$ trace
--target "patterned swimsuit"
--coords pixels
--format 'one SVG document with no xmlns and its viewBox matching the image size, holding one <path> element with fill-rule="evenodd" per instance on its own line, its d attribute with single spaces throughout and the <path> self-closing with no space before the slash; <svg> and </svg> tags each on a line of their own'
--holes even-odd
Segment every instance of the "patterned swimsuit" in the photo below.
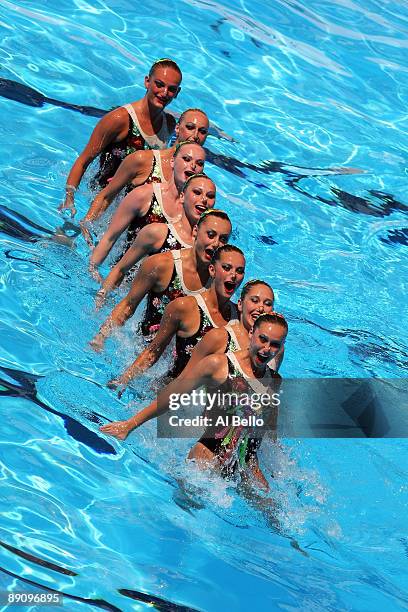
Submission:
<svg viewBox="0 0 408 612">
<path fill-rule="evenodd" d="M 170 222 L 173 220 L 165 214 L 163 207 L 160 183 L 153 183 L 153 193 L 149 208 L 144 216 L 133 219 L 128 228 L 126 240 L 123 255 L 132 244 L 143 227 L 152 223 L 165 223 Z"/>
<path fill-rule="evenodd" d="M 146 149 L 162 149 L 166 148 L 171 134 L 169 133 L 168 126 L 167 115 L 164 114 L 161 128 L 158 134 L 150 136 L 144 133 L 141 128 L 135 111 L 132 105 L 129 104 L 124 106 L 129 115 L 129 128 L 127 136 L 121 142 L 111 143 L 101 152 L 99 159 L 99 170 L 90 182 L 91 187 L 98 190 L 105 187 L 109 183 L 108 179 L 112 178 L 117 170 L 120 164 L 126 156 L 136 151 Z"/>
<path fill-rule="evenodd" d="M 156 293 L 152 291 L 148 293 L 147 300 L 147 304 L 144 318 L 141 324 L 141 331 L 144 336 L 151 336 L 159 329 L 162 316 L 167 305 L 176 298 L 199 294 L 205 290 L 204 287 L 194 291 L 187 288 L 184 282 L 181 255 L 181 250 L 173 250 L 172 253 L 174 264 L 173 273 L 169 284 L 162 292 Z"/>
<path fill-rule="evenodd" d="M 241 350 L 238 340 L 234 331 L 233 326 L 231 326 L 229 322 L 225 327 L 228 337 L 225 353 L 234 352 Z"/>
<path fill-rule="evenodd" d="M 172 223 L 168 222 L 167 225 L 167 234 L 166 238 L 158 252 L 165 252 L 171 250 L 180 250 L 183 248 L 191 248 L 191 246 L 183 241 L 178 234 L 174 227 Z"/>
<path fill-rule="evenodd" d="M 153 157 L 151 170 L 148 176 L 144 182 L 139 184 L 128 183 L 125 188 L 124 195 L 126 195 L 135 189 L 143 184 L 159 183 L 166 182 L 164 178 L 161 162 L 161 157 L 159 151 L 152 150 Z"/>
<path fill-rule="evenodd" d="M 195 297 L 199 311 L 200 317 L 199 329 L 191 336 L 184 338 L 180 336 L 176 336 L 176 356 L 174 364 L 169 374 L 173 378 L 178 376 L 183 370 L 187 364 L 191 356 L 193 350 L 203 336 L 211 329 L 218 327 L 212 320 L 205 302 L 202 296 L 198 294 L 193 296 Z M 237 318 L 237 310 L 235 304 L 231 303 L 231 317 L 230 322 L 236 322 Z"/>
<path fill-rule="evenodd" d="M 225 419 L 234 415 L 246 418 L 250 416 L 263 417 L 267 422 L 267 415 L 260 410 L 242 401 L 244 395 L 251 397 L 255 394 L 269 393 L 273 386 L 272 379 L 281 377 L 268 367 L 267 372 L 269 383 L 266 387 L 260 380 L 250 379 L 243 372 L 235 355 L 230 352 L 226 354 L 228 359 L 228 377 L 225 383 L 219 389 L 221 398 L 236 394 L 242 399 L 238 402 L 233 401 L 227 406 L 217 406 L 205 415 L 212 417 L 212 426 L 207 428 L 199 441 L 218 457 L 223 466 L 222 471 L 223 476 L 231 476 L 239 469 L 245 469 L 250 459 L 254 458 L 262 440 L 261 430 L 257 429 L 257 436 L 252 428 L 241 425 L 224 424 L 216 425 L 217 418 L 221 416 Z M 268 406 L 269 410 L 274 409 Z"/>
</svg>

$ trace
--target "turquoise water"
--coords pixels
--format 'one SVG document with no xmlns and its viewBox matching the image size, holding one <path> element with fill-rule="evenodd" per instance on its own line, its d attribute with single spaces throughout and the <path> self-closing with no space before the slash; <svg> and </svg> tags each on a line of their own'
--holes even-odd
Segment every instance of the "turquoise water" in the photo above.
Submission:
<svg viewBox="0 0 408 612">
<path fill-rule="evenodd" d="M 98 119 L 66 107 L 74 104 L 104 109 L 141 98 L 144 71 L 157 57 L 172 56 L 183 69 L 183 88 L 173 110 L 200 106 L 233 141 L 210 136 L 206 142 L 216 164 L 206 165 L 218 188 L 217 206 L 225 208 L 235 221 L 235 241 L 248 253 L 248 277 L 269 278 L 277 294 L 277 309 L 288 316 L 290 331 L 282 374 L 287 377 L 402 377 L 407 366 L 406 301 L 407 205 L 407 84 L 408 8 L 403 2 L 314 2 L 225 3 L 189 1 L 170 2 L 158 12 L 158 3 L 115 1 L 113 8 L 101 2 L 0 2 L 2 83 L 0 89 L 2 152 L 0 206 L 1 342 L 0 355 L 3 434 L 1 438 L 1 587 L 17 590 L 52 588 L 67 594 L 68 609 L 105 607 L 124 610 L 175 609 L 170 603 L 198 610 L 264 609 L 345 610 L 405 609 L 408 603 L 406 574 L 407 446 L 405 440 L 285 440 L 279 449 L 262 448 L 261 463 L 269 474 L 276 506 L 273 520 L 240 498 L 231 484 L 194 471 L 183 462 L 191 443 L 187 440 L 156 440 L 154 424 L 134 433 L 125 445 L 101 437 L 98 424 L 128 415 L 136 406 L 116 399 L 104 384 L 123 367 L 139 346 L 132 323 L 109 342 L 105 355 L 94 355 L 86 345 L 109 310 L 93 311 L 95 285 L 86 272 L 87 249 L 80 239 L 70 248 L 45 238 L 64 222 L 55 210 L 61 200 L 67 172 Z M 85 183 L 77 199 L 80 217 L 86 212 L 90 196 Z M 338 168 L 360 169 L 359 173 L 340 174 Z M 32 89 L 9 88 L 11 80 Z M 140 389 L 137 404 L 146 398 Z M 293 547 L 294 540 L 308 556 Z"/>
</svg>

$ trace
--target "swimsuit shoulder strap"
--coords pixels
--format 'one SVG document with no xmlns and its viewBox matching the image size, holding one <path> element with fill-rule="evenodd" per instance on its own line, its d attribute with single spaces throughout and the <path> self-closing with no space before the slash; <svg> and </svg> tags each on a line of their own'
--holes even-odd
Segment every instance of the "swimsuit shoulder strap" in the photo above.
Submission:
<svg viewBox="0 0 408 612">
<path fill-rule="evenodd" d="M 161 183 L 152 183 L 153 185 L 153 193 L 160 208 L 160 210 L 165 219 L 166 219 L 167 223 L 171 223 L 173 221 L 179 220 L 180 216 L 180 215 L 174 218 L 170 217 L 166 212 L 163 205 L 162 191 L 161 187 Z"/>
<path fill-rule="evenodd" d="M 184 280 L 183 273 L 183 269 L 181 255 L 181 250 L 174 250 L 169 252 L 171 252 L 173 257 L 175 269 L 180 281 L 183 290 L 186 295 L 191 295 L 197 298 L 205 289 L 204 286 L 198 290 L 191 290 L 186 287 Z"/>
<path fill-rule="evenodd" d="M 232 339 L 232 340 L 238 348 L 238 350 L 241 350 L 241 347 L 234 330 L 234 325 L 236 325 L 231 323 L 233 322 L 229 322 L 225 327 L 226 330 Z"/>
<path fill-rule="evenodd" d="M 228 352 L 227 357 L 237 372 L 239 372 L 242 376 L 247 382 L 254 392 L 260 394 L 267 393 L 269 387 L 265 385 L 259 380 L 253 377 L 250 377 L 244 373 L 240 365 L 236 356 L 233 352 Z M 267 375 L 268 381 L 272 382 L 272 376 L 269 367 L 267 369 Z"/>
<path fill-rule="evenodd" d="M 236 357 L 233 352 L 230 351 L 225 354 L 235 370 L 246 379 L 247 379 L 247 377 L 243 372 L 239 363 Z"/>
<path fill-rule="evenodd" d="M 149 135 L 144 133 L 140 125 L 139 120 L 135 111 L 131 104 L 125 104 L 124 107 L 130 115 L 133 122 L 139 133 L 143 138 L 148 145 L 148 148 L 156 147 L 157 148 L 167 143 L 170 136 L 168 132 L 167 121 L 163 115 L 162 124 L 158 134 Z"/>
<path fill-rule="evenodd" d="M 210 322 L 211 324 L 214 328 L 218 328 L 218 327 L 214 322 L 211 317 L 204 299 L 202 295 L 200 293 L 193 296 L 195 297 L 195 298 L 199 307 Z"/>
<path fill-rule="evenodd" d="M 152 175 L 153 175 L 162 182 L 164 181 L 163 171 L 162 168 L 160 151 L 158 150 L 152 150 L 153 156 L 153 162 Z"/>
<path fill-rule="evenodd" d="M 171 133 L 169 130 L 168 125 L 168 119 L 170 115 L 167 113 L 163 113 L 162 122 L 162 124 L 158 134 L 158 136 L 163 142 L 167 143 L 170 137 Z"/>
<path fill-rule="evenodd" d="M 163 203 L 161 187 L 161 183 L 152 183 L 153 185 L 153 194 L 159 206 L 161 212 L 169 223 L 170 219 L 164 210 Z"/>
<path fill-rule="evenodd" d="M 229 325 L 235 325 L 239 323 L 238 312 L 237 306 L 235 303 L 231 302 L 230 301 L 230 305 L 231 311 L 230 310 L 231 317 L 229 321 Z"/>
<path fill-rule="evenodd" d="M 125 108 L 133 121 L 134 125 L 135 124 L 142 136 L 144 136 L 144 135 L 141 131 L 138 119 L 135 111 L 132 105 L 131 104 L 127 104 L 122 107 Z"/>
<path fill-rule="evenodd" d="M 169 221 L 167 225 L 168 225 L 169 230 L 177 240 L 183 248 L 191 248 L 191 244 L 187 244 L 180 236 L 176 229 L 171 221 Z"/>
</svg>

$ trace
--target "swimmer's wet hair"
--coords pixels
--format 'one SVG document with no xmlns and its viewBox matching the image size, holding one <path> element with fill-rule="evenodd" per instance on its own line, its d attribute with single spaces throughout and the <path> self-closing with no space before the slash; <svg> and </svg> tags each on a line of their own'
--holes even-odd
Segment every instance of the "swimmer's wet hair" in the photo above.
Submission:
<svg viewBox="0 0 408 612">
<path fill-rule="evenodd" d="M 162 58 L 157 60 L 152 64 L 152 65 L 149 72 L 149 77 L 153 77 L 152 76 L 156 68 L 159 66 L 172 68 L 179 73 L 182 78 L 182 74 L 181 70 L 175 61 L 171 59 L 167 58 Z"/>
<path fill-rule="evenodd" d="M 207 174 L 203 173 L 199 173 L 189 176 L 188 178 L 183 185 L 181 192 L 184 193 L 189 184 L 193 179 L 198 178 L 206 178 L 212 182 L 215 189 L 215 184 L 212 180 Z"/>
<path fill-rule="evenodd" d="M 261 323 L 265 322 L 268 323 L 277 324 L 284 328 L 288 332 L 288 324 L 283 314 L 275 312 L 269 313 L 264 313 L 260 315 L 255 321 L 251 330 L 255 331 L 259 327 Z"/>
<path fill-rule="evenodd" d="M 190 109 L 186 109 L 180 116 L 178 120 L 178 124 L 180 124 L 180 123 L 186 114 L 190 112 L 198 112 L 205 116 L 207 119 L 208 121 L 208 115 L 202 110 L 198 108 L 188 108 Z"/>
<path fill-rule="evenodd" d="M 221 210 L 217 209 L 208 209 L 202 213 L 196 225 L 197 225 L 198 228 L 204 220 L 209 216 L 214 216 L 222 219 L 227 221 L 232 225 L 231 221 L 227 213 Z"/>
<path fill-rule="evenodd" d="M 265 281 L 258 279 L 251 279 L 245 283 L 241 291 L 240 298 L 241 300 L 245 300 L 244 299 L 251 288 L 256 286 L 259 285 L 263 285 L 269 288 L 271 290 L 274 300 L 274 292 L 272 287 Z"/>
<path fill-rule="evenodd" d="M 175 158 L 178 154 L 181 148 L 185 145 L 193 145 L 200 146 L 203 150 L 204 151 L 203 147 L 197 143 L 189 141 L 181 141 L 175 146 L 175 150 L 173 154 L 173 158 Z"/>
<path fill-rule="evenodd" d="M 213 264 L 214 265 L 216 261 L 220 260 L 221 254 L 225 252 L 227 253 L 232 252 L 236 252 L 240 254 L 245 258 L 245 256 L 243 252 L 240 248 L 230 244 L 226 244 L 218 248 L 214 253 L 211 260 L 211 264 Z"/>
</svg>

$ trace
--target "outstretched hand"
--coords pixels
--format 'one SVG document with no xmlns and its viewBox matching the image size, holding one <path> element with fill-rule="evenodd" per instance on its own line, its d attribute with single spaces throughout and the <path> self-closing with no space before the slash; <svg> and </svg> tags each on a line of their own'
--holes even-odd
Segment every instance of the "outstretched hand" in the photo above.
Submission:
<svg viewBox="0 0 408 612">
<path fill-rule="evenodd" d="M 63 202 L 59 205 L 58 210 L 62 213 L 66 211 L 70 212 L 72 218 L 74 217 L 77 211 L 75 205 L 74 199 L 72 194 L 68 194 Z"/>
<path fill-rule="evenodd" d="M 100 273 L 99 272 L 96 265 L 92 263 L 90 263 L 89 266 L 89 270 L 90 274 L 95 281 L 101 284 L 102 284 L 104 280 Z"/>
<path fill-rule="evenodd" d="M 130 432 L 131 428 L 129 421 L 117 421 L 101 426 L 99 430 L 104 433 L 112 436 L 124 441 Z"/>
<path fill-rule="evenodd" d="M 94 246 L 92 236 L 88 226 L 88 221 L 81 220 L 80 222 L 81 232 L 90 249 L 94 249 Z"/>
<path fill-rule="evenodd" d="M 101 333 L 98 333 L 89 343 L 90 348 L 96 352 L 100 352 L 103 350 L 104 346 L 105 339 Z"/>
<path fill-rule="evenodd" d="M 118 398 L 120 399 L 126 389 L 127 385 L 127 384 L 123 382 L 119 377 L 118 379 L 114 379 L 110 380 L 107 384 L 108 388 L 117 392 Z"/>
<path fill-rule="evenodd" d="M 96 310 L 100 310 L 105 303 L 106 299 L 106 290 L 102 288 L 96 293 L 95 300 L 95 308 Z"/>
</svg>

